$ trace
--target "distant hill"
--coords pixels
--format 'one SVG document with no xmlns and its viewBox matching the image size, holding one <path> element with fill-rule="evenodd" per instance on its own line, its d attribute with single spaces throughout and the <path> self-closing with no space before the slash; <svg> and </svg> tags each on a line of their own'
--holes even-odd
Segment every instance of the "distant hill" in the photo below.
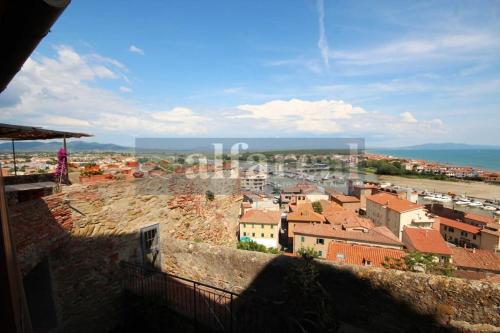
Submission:
<svg viewBox="0 0 500 333">
<path fill-rule="evenodd" d="M 419 150 L 460 150 L 475 149 L 473 150 L 482 149 L 500 149 L 500 146 L 490 145 L 475 145 L 459 143 L 428 143 L 426 144 L 416 145 L 412 146 L 395 148 L 396 149 Z"/>
<path fill-rule="evenodd" d="M 74 152 L 78 151 L 111 152 L 119 152 L 132 151 L 133 148 L 112 144 L 103 144 L 94 142 L 78 141 L 69 141 L 67 144 L 68 149 Z M 55 152 L 62 147 L 62 142 L 51 142 L 29 141 L 16 141 L 15 146 L 16 152 Z M 10 152 L 12 149 L 12 142 L 0 143 L 0 152 Z"/>
</svg>

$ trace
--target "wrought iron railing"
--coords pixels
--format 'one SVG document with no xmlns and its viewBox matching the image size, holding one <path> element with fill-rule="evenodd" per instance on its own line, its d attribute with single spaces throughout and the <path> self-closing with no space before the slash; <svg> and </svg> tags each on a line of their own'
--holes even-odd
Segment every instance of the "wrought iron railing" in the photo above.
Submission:
<svg viewBox="0 0 500 333">
<path fill-rule="evenodd" d="M 236 293 L 196 281 L 126 262 L 121 262 L 120 266 L 123 272 L 123 288 L 139 296 L 153 297 L 172 310 L 192 320 L 196 324 L 215 331 L 226 332 L 242 332 L 259 330 L 261 333 L 266 331 L 267 324 L 261 308 L 252 300 L 246 299 Z"/>
</svg>

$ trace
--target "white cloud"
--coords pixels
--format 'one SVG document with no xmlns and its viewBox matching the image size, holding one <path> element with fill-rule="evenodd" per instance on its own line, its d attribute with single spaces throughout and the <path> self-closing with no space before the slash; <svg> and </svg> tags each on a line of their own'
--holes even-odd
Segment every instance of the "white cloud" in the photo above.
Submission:
<svg viewBox="0 0 500 333">
<path fill-rule="evenodd" d="M 145 54 L 143 50 L 140 48 L 134 45 L 130 45 L 129 48 L 129 50 L 130 52 L 138 54 L 143 55 Z"/>
<path fill-rule="evenodd" d="M 308 101 L 297 99 L 289 100 L 275 100 L 256 105 L 241 105 L 227 118 L 239 120 L 245 120 L 248 127 L 273 129 L 277 133 L 284 132 L 288 133 L 329 134 L 352 136 L 365 136 L 382 135 L 395 138 L 402 137 L 406 138 L 424 136 L 428 137 L 445 133 L 445 129 L 441 120 L 437 119 L 418 121 L 411 113 L 407 112 L 397 115 L 390 114 L 373 111 L 368 111 L 360 107 L 356 107 L 343 101 L 329 100 Z"/>
<path fill-rule="evenodd" d="M 128 93 L 132 92 L 132 89 L 129 87 L 125 86 L 121 86 L 120 85 L 119 90 L 124 93 Z"/>
<path fill-rule="evenodd" d="M 126 81 L 121 74 L 127 69 L 116 60 L 94 54 L 88 55 L 80 54 L 68 46 L 55 47 L 56 53 L 55 57 L 29 58 L 21 70 L 8 88 L 7 101 L 2 103 L 3 93 L 0 97 L 0 119 L 6 122 L 33 125 L 46 125 L 57 128 L 76 130 L 82 127 L 87 131 L 98 135 L 112 131 L 125 136 L 159 134 L 172 135 L 189 133 L 193 134 L 205 132 L 210 124 L 210 119 L 200 116 L 190 109 L 184 108 L 174 108 L 170 110 L 155 109 L 123 96 L 113 90 L 100 88 L 96 84 L 101 80 Z M 118 89 L 123 92 L 127 92 L 128 87 L 124 85 Z"/>
<path fill-rule="evenodd" d="M 319 33 L 318 48 L 320 49 L 322 56 L 325 67 L 329 67 L 329 48 L 325 30 L 324 21 L 325 14 L 324 7 L 324 0 L 317 0 L 318 19 L 319 29 Z"/>
<path fill-rule="evenodd" d="M 401 113 L 401 117 L 403 121 L 403 122 L 408 123 L 416 123 L 418 122 L 416 118 L 409 112 L 403 112 L 405 113 Z"/>
<path fill-rule="evenodd" d="M 409 39 L 391 42 L 368 49 L 351 51 L 338 51 L 330 53 L 330 57 L 334 58 L 341 64 L 362 65 L 385 64 L 392 64 L 400 62 L 410 62 L 437 59 L 446 59 L 450 58 L 459 59 L 462 57 L 474 56 L 472 57 L 483 56 L 485 52 L 491 52 L 500 49 L 500 38 L 493 35 L 482 33 L 471 34 L 450 34 L 440 35 L 433 38 L 419 39 Z"/>
<path fill-rule="evenodd" d="M 236 119 L 252 119 L 263 120 L 267 126 L 271 126 L 278 129 L 289 129 L 304 132 L 336 133 L 342 130 L 337 121 L 343 119 L 349 119 L 356 114 L 361 114 L 366 112 L 362 108 L 356 107 L 342 101 L 330 100 L 308 101 L 297 99 L 289 100 L 275 100 L 259 105 L 239 105 L 237 109 L 244 112 L 230 117 Z"/>
</svg>

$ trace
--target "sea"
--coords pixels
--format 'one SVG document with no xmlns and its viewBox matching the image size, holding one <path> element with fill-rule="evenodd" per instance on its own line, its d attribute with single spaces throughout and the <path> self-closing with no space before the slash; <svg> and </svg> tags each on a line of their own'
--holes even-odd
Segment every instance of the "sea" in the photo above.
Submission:
<svg viewBox="0 0 500 333">
<path fill-rule="evenodd" d="M 482 150 L 470 149 L 430 150 L 395 149 L 386 148 L 388 149 L 367 149 L 366 151 L 370 153 L 376 153 L 398 157 L 415 159 L 438 162 L 456 166 L 468 166 L 480 168 L 491 171 L 500 171 L 500 149 L 486 149 Z"/>
</svg>

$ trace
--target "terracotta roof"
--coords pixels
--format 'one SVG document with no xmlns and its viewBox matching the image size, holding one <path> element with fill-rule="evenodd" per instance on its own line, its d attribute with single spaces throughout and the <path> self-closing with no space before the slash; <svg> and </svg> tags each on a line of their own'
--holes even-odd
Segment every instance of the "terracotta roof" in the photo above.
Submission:
<svg viewBox="0 0 500 333">
<path fill-rule="evenodd" d="M 371 220 L 367 218 L 360 217 L 354 212 L 346 210 L 337 211 L 328 211 L 323 213 L 327 222 L 331 224 L 338 225 L 342 225 L 348 227 L 361 227 L 369 229 L 376 227 Z"/>
<path fill-rule="evenodd" d="M 248 223 L 271 224 L 279 224 L 281 217 L 281 212 L 274 210 L 267 210 L 249 209 L 240 219 L 240 223 Z"/>
<path fill-rule="evenodd" d="M 328 212 L 344 211 L 347 210 L 340 205 L 331 201 L 327 200 L 319 200 L 320 203 L 324 214 Z"/>
<path fill-rule="evenodd" d="M 360 198 L 359 200 L 357 197 L 345 195 L 343 194 L 334 194 L 336 195 L 331 195 L 333 199 L 338 201 L 342 203 L 355 203 L 360 202 Z"/>
<path fill-rule="evenodd" d="M 305 200 L 303 201 L 292 203 L 289 205 L 290 211 L 294 212 L 307 211 L 314 211 L 311 201 Z"/>
<path fill-rule="evenodd" d="M 496 223 L 489 223 L 482 229 L 481 230 L 482 233 L 485 233 L 499 237 L 500 237 L 500 224 Z"/>
<path fill-rule="evenodd" d="M 316 189 L 318 188 L 314 185 L 309 184 L 305 183 L 299 183 L 294 186 L 290 186 L 283 189 L 282 192 L 285 193 L 299 193 L 303 194 L 318 190 Z"/>
<path fill-rule="evenodd" d="M 444 240 L 438 230 L 433 229 L 410 227 L 405 227 L 403 230 L 403 234 L 402 238 L 405 245 L 408 249 L 412 250 L 416 250 L 420 252 L 427 253 L 447 255 L 451 255 L 451 251 Z"/>
<path fill-rule="evenodd" d="M 435 219 L 439 220 L 439 223 L 443 225 L 468 232 L 474 234 L 479 234 L 481 229 L 478 227 L 462 222 L 442 217 L 438 217 Z"/>
<path fill-rule="evenodd" d="M 395 195 L 383 192 L 379 193 L 369 196 L 367 196 L 367 200 L 369 200 L 381 205 L 385 206 L 390 209 L 396 211 L 400 213 L 417 209 L 423 208 L 424 206 L 412 202 L 405 199 L 400 198 Z"/>
<path fill-rule="evenodd" d="M 500 272 L 500 255 L 492 251 L 487 250 L 473 249 L 475 250 L 457 247 L 452 249 L 453 257 L 453 264 L 458 267 L 462 268 L 473 269 L 487 270 L 495 272 Z"/>
<path fill-rule="evenodd" d="M 288 213 L 287 218 L 288 221 L 293 223 L 294 222 L 318 222 L 320 223 L 325 222 L 325 217 L 321 214 L 319 214 L 311 210 L 299 210 L 292 212 Z"/>
<path fill-rule="evenodd" d="M 392 258 L 397 259 L 405 257 L 405 252 L 401 250 L 367 246 L 352 244 L 334 242 L 330 242 L 327 255 L 327 259 L 335 262 L 358 265 L 366 265 L 368 260 L 373 267 L 383 267 L 382 263 L 384 263 L 386 258 Z"/>
<path fill-rule="evenodd" d="M 492 217 L 485 216 L 473 213 L 466 213 L 464 217 L 465 219 L 469 219 L 474 221 L 477 222 L 486 224 L 495 222 L 495 219 Z"/>
<path fill-rule="evenodd" d="M 360 231 L 347 231 L 337 227 L 327 224 L 299 224 L 294 226 L 294 234 L 306 235 L 336 239 L 355 241 L 383 245 L 400 246 L 404 245 L 385 227 L 378 227 L 371 229 L 366 232 Z M 389 236 L 390 233 L 393 236 Z"/>
</svg>

